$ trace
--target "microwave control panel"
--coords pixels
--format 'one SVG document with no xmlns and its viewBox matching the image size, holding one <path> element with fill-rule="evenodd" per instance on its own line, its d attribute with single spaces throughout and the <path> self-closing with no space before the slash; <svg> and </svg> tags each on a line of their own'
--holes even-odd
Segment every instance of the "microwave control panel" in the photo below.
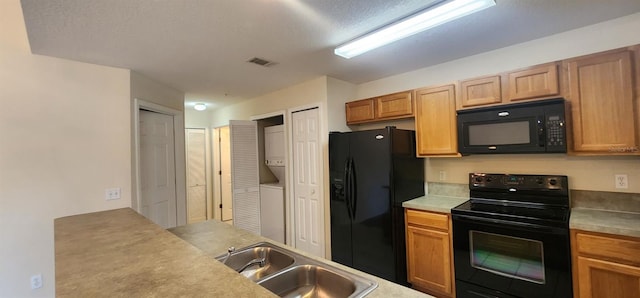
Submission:
<svg viewBox="0 0 640 298">
<path fill-rule="evenodd" d="M 566 152 L 567 148 L 565 114 L 564 102 L 557 104 L 552 104 L 544 106 L 544 120 L 546 142 L 542 143 L 546 147 L 545 151 L 550 153 L 555 152 Z"/>
<path fill-rule="evenodd" d="M 547 139 L 546 137 L 547 142 L 546 146 L 565 146 L 566 139 L 565 134 L 566 129 L 565 128 L 564 118 L 559 115 L 552 115 L 547 117 L 546 125 Z"/>
</svg>

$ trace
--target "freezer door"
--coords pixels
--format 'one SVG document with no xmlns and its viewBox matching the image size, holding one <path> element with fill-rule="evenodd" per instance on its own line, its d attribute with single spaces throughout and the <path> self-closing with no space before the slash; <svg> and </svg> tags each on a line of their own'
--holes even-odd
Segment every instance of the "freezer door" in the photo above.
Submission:
<svg viewBox="0 0 640 298">
<path fill-rule="evenodd" d="M 396 277 L 396 268 L 393 242 L 391 205 L 391 187 L 390 183 L 391 169 L 391 135 L 388 129 L 364 131 L 351 134 L 350 145 L 350 155 L 352 159 L 352 165 L 356 196 L 353 200 L 354 217 L 352 221 L 353 267 L 388 280 L 395 281 Z"/>
<path fill-rule="evenodd" d="M 346 170 L 349 160 L 349 139 L 348 134 L 342 133 L 331 133 L 329 136 L 329 152 L 330 186 L 331 240 L 331 253 L 333 261 L 349 266 L 353 266 L 352 253 L 352 244 L 351 237 L 352 233 L 351 224 L 351 219 L 347 202 L 347 174 Z"/>
</svg>

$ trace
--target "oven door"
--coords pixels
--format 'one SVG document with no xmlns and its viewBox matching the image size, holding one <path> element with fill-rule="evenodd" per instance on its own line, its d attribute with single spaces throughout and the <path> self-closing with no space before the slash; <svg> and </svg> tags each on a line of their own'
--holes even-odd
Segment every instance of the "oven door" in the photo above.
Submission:
<svg viewBox="0 0 640 298">
<path fill-rule="evenodd" d="M 537 225 L 456 214 L 452 214 L 453 226 L 454 265 L 455 271 L 457 297 L 572 297 L 572 288 L 569 237 L 568 229 L 541 226 Z"/>
</svg>

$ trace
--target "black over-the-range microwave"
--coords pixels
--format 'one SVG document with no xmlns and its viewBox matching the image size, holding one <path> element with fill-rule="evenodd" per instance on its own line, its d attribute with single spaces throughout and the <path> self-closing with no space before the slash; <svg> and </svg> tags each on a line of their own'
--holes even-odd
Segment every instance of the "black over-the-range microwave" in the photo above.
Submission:
<svg viewBox="0 0 640 298">
<path fill-rule="evenodd" d="M 525 153 L 566 153 L 565 101 L 563 98 L 552 99 L 464 110 L 457 111 L 458 139 L 458 148 L 461 155 L 478 154 Z"/>
</svg>

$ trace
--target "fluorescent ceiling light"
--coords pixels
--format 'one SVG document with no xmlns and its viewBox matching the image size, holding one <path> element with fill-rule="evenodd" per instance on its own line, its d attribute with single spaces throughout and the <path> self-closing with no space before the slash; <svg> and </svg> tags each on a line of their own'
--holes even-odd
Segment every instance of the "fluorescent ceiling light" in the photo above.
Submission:
<svg viewBox="0 0 640 298">
<path fill-rule="evenodd" d="M 348 59 L 379 47 L 450 21 L 484 9 L 495 5 L 495 0 L 453 0 L 441 5 L 426 10 L 401 21 L 375 31 L 339 47 L 334 50 L 335 54 Z"/>
<path fill-rule="evenodd" d="M 206 104 L 202 103 L 198 103 L 194 105 L 194 109 L 198 111 L 203 111 L 207 109 Z"/>
</svg>

